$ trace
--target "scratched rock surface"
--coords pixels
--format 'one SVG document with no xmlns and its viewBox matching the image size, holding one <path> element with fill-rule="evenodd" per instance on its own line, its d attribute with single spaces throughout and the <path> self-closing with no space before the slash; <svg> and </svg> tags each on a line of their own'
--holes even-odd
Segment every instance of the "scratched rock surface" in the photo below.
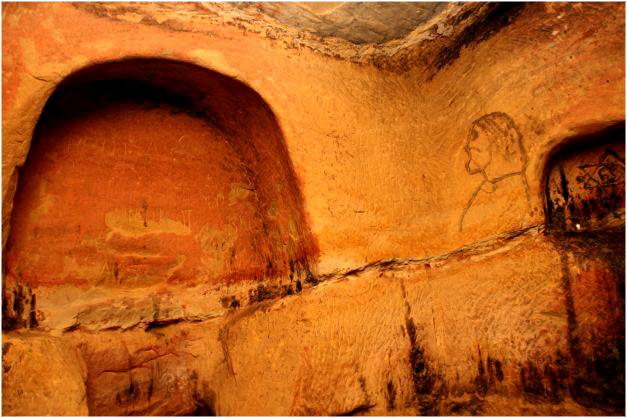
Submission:
<svg viewBox="0 0 627 418">
<path fill-rule="evenodd" d="M 504 232 L 544 222 L 542 177 L 547 158 L 561 139 L 624 119 L 623 21 L 617 5 L 585 6 L 566 4 L 529 5 L 488 38 L 450 52 L 449 62 L 428 82 L 419 71 L 420 65 L 401 73 L 390 73 L 368 66 L 329 59 L 305 48 L 293 49 L 230 24 L 219 25 L 205 14 L 178 5 L 176 11 L 163 6 L 138 5 L 115 12 L 105 9 L 43 4 L 34 6 L 8 6 L 6 15 L 5 87 L 3 203 L 3 242 L 8 241 L 19 168 L 26 162 L 34 128 L 49 95 L 65 77 L 92 64 L 140 56 L 190 62 L 242 81 L 261 96 L 261 102 L 247 99 L 237 81 L 219 90 L 195 90 L 180 79 L 203 80 L 186 68 L 175 71 L 181 75 L 174 86 L 201 103 L 212 105 L 212 115 L 236 127 L 252 127 L 240 136 L 256 136 L 255 147 L 260 147 L 267 133 L 280 131 L 289 160 L 276 158 L 277 152 L 262 153 L 259 167 L 248 166 L 252 176 L 268 179 L 270 173 L 291 171 L 264 169 L 270 161 L 290 161 L 294 179 L 303 199 L 290 198 L 298 193 L 256 192 L 258 199 L 267 199 L 264 218 L 270 222 L 273 211 L 271 196 L 287 197 L 293 203 L 276 205 L 277 210 L 298 213 L 291 233 L 288 213 L 279 215 L 276 222 L 287 235 L 305 236 L 308 225 L 320 249 L 316 265 L 320 275 L 390 258 L 426 257 L 449 252 L 462 246 Z M 239 120 L 239 110 L 260 108 L 252 102 L 269 108 L 277 124 L 261 129 L 254 119 Z M 189 223 L 190 205 L 170 197 L 169 205 L 182 211 L 160 214 L 180 224 Z M 482 161 L 481 152 L 468 154 L 477 141 L 495 145 L 490 161 Z M 133 78 L 154 73 L 129 66 L 116 66 L 118 74 Z M 171 253 L 159 259 L 166 274 L 181 262 Z M 95 26 L 102 29 L 86 33 L 85 43 L 75 39 L 76 28 Z M 214 261 L 230 256 L 216 235 Z M 143 229 L 143 201 L 134 200 L 131 207 Z M 146 216 L 158 226 L 159 208 L 147 202 Z M 235 186 L 234 195 L 249 193 L 242 206 L 256 194 Z M 42 27 L 22 40 L 22 27 Z M 101 185 L 108 198 L 115 181 Z M 202 225 L 200 219 L 192 219 L 192 229 Z M 115 41 L 120 35 L 128 39 L 123 45 Z M 121 151 L 124 138 L 114 139 Z M 589 21 L 602 21 L 604 25 L 590 25 Z M 171 132 L 173 142 L 182 137 Z M 231 215 L 221 213 L 216 222 Z M 259 267 L 262 260 L 247 262 Z M 214 200 L 216 213 L 222 207 Z M 107 231 L 103 218 L 99 226 Z M 63 271 L 62 263 L 54 269 Z"/>
<path fill-rule="evenodd" d="M 165 281 L 188 284 L 233 281 L 286 274 L 306 267 L 311 245 L 303 219 L 302 204 L 278 128 L 261 101 L 250 89 L 201 68 L 139 60 L 132 70 L 150 73 L 151 83 L 128 79 L 131 75 L 122 68 L 103 68 L 90 70 L 111 79 L 104 82 L 90 74 L 81 74 L 66 82 L 49 101 L 40 121 L 15 201 L 15 215 L 12 219 L 13 234 L 7 244 L 7 274 L 18 277 L 21 283 L 50 285 L 70 283 L 79 286 L 148 286 Z M 247 104 L 246 112 L 225 100 L 220 114 L 197 102 L 210 92 L 214 101 L 223 93 L 238 97 Z M 230 112 L 237 114 L 239 127 L 227 120 Z M 186 70 L 187 78 L 182 80 L 177 72 Z M 175 82 L 178 90 L 170 88 Z"/>
<path fill-rule="evenodd" d="M 331 278 L 295 295 L 262 301 L 211 320 L 148 325 L 124 331 L 112 330 L 94 333 L 76 328 L 63 333 L 63 341 L 77 353 L 74 362 L 84 361 L 83 383 L 90 414 L 140 415 L 185 414 L 265 414 L 274 415 L 327 414 L 497 414 L 612 414 L 604 397 L 585 392 L 607 379 L 605 390 L 615 392 L 621 376 L 596 376 L 594 367 L 584 373 L 581 365 L 598 362 L 600 350 L 609 347 L 583 335 L 590 332 L 598 338 L 598 323 L 617 307 L 613 304 L 582 305 L 590 301 L 577 290 L 599 293 L 592 300 L 601 299 L 603 287 L 585 281 L 574 258 L 561 259 L 557 247 L 536 230 L 522 236 L 444 258 L 375 267 L 346 276 Z M 571 286 L 575 312 L 569 312 L 563 286 Z M 602 259 L 587 259 L 605 272 L 605 280 L 613 279 Z M 604 369 L 610 371 L 619 359 L 608 351 Z M 573 281 L 565 284 L 561 275 L 562 261 L 571 272 Z M 571 321 L 575 321 L 581 337 L 574 351 Z M 37 336 L 44 341 L 53 337 Z"/>
<path fill-rule="evenodd" d="M 77 348 L 62 339 L 40 334 L 19 334 L 15 335 L 3 335 L 2 348 L 2 362 L 3 366 L 2 383 L 2 414 L 19 415 L 58 415 L 83 416 L 88 414 L 88 400 L 85 384 L 87 369 Z"/>
<path fill-rule="evenodd" d="M 33 3 L 3 5 L 2 219 L 3 228 L 3 415 L 49 415 L 624 415 L 624 168 L 625 28 L 623 4 L 538 3 L 508 6 L 480 3 L 397 6 L 414 12 L 395 28 L 376 29 L 388 24 L 393 6 L 342 4 L 309 5 L 120 3 L 104 4 Z M 355 24 L 352 34 L 342 32 L 343 22 Z M 378 20 L 366 10 L 384 10 Z"/>
</svg>

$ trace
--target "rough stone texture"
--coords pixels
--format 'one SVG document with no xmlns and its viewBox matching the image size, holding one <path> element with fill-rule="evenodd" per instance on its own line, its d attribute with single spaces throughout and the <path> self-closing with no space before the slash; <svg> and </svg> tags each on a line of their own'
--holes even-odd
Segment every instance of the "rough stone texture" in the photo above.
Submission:
<svg viewBox="0 0 627 418">
<path fill-rule="evenodd" d="M 572 149 L 564 155 L 553 165 L 547 179 L 547 217 L 552 228 L 563 231 L 590 231 L 621 223 L 624 217 L 625 152 L 623 138 L 624 126 L 616 126 L 607 131 L 600 139 L 605 139 L 609 143 L 597 145 L 591 149 Z"/>
<path fill-rule="evenodd" d="M 369 3 L 359 2 L 327 2 L 319 4 L 304 2 L 282 3 L 261 3 L 237 2 L 232 5 L 240 9 L 255 11 L 273 18 L 289 27 L 293 27 L 299 30 L 309 32 L 324 38 L 329 37 L 339 38 L 355 44 L 379 44 L 396 39 L 403 38 L 420 26 L 425 24 L 446 9 L 447 4 L 439 2 L 406 3 L 398 2 L 389 2 L 385 3 L 373 2 Z"/>
<path fill-rule="evenodd" d="M 49 101 L 40 121 L 15 201 L 12 238 L 7 242 L 6 263 L 8 275 L 17 276 L 24 285 L 51 284 L 147 286 L 164 280 L 189 284 L 239 281 L 284 275 L 305 269 L 317 250 L 305 221 L 301 197 L 278 125 L 261 99 L 243 85 L 200 68 L 158 61 L 139 60 L 122 64 L 92 68 L 66 81 Z"/>
<path fill-rule="evenodd" d="M 363 44 L 337 37 L 321 37 L 281 18 L 288 9 L 255 10 L 256 5 L 211 4 L 4 3 L 3 8 L 3 172 L 3 414 L 197 414 L 350 414 L 551 415 L 624 414 L 624 193 L 598 197 L 611 205 L 611 216 L 581 209 L 555 219 L 547 202 L 589 201 L 580 166 L 602 163 L 605 148 L 624 168 L 624 4 L 541 3 L 512 6 L 479 3 L 449 4 L 402 37 Z M 319 22 L 346 6 L 310 11 Z M 559 166 L 571 187 L 565 200 Z"/>
<path fill-rule="evenodd" d="M 61 339 L 35 333 L 9 335 L 3 335 L 2 348 L 2 362 L 3 366 L 2 385 L 3 398 L 2 403 L 3 414 L 18 415 L 88 415 L 88 400 L 85 387 L 86 367 L 82 357 L 76 348 Z"/>
<path fill-rule="evenodd" d="M 320 55 L 359 64 L 373 65 L 378 68 L 393 72 L 420 71 L 423 77 L 430 77 L 457 58 L 462 47 L 485 40 L 513 21 L 522 8 L 521 3 L 422 3 L 416 4 L 398 3 L 377 3 L 325 2 L 317 6 L 307 2 L 281 3 L 245 2 L 223 3 L 204 2 L 172 5 L 163 3 L 148 7 L 116 3 L 76 4 L 82 9 L 101 17 L 106 17 L 117 21 L 160 25 L 168 30 L 198 32 L 212 36 L 216 34 L 209 24 L 235 26 L 245 34 L 251 32 L 278 42 L 282 48 L 300 51 L 308 50 Z"/>
</svg>

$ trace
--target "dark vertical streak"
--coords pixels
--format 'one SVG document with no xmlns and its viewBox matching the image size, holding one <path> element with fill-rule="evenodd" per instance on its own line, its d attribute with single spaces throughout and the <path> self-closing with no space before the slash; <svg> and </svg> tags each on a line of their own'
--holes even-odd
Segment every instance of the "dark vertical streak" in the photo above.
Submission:
<svg viewBox="0 0 627 418">
<path fill-rule="evenodd" d="M 566 175 L 562 166 L 559 167 L 562 192 L 565 201 L 564 206 L 567 207 L 568 205 L 569 197 L 568 182 L 566 176 Z"/>
<path fill-rule="evenodd" d="M 568 262 L 568 255 L 564 249 L 559 249 L 561 266 L 562 280 L 562 289 L 564 293 L 565 301 L 565 305 L 567 316 L 567 339 L 570 353 L 575 359 L 580 353 L 580 346 L 577 334 L 577 322 L 572 291 L 571 278 Z"/>
</svg>

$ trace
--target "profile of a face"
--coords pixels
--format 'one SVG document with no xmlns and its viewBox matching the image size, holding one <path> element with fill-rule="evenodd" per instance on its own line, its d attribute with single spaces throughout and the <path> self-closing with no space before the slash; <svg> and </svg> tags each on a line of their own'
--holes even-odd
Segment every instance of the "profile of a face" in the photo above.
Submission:
<svg viewBox="0 0 627 418">
<path fill-rule="evenodd" d="M 481 117 L 473 122 L 468 135 L 465 149 L 467 156 L 465 167 L 467 172 L 472 175 L 481 174 L 485 180 L 493 182 L 504 176 L 520 174 L 526 165 L 526 158 L 521 135 L 513 120 L 507 114 L 496 112 Z"/>
<path fill-rule="evenodd" d="M 471 130 L 466 148 L 466 152 L 468 156 L 466 164 L 466 169 L 469 174 L 485 173 L 485 171 L 492 159 L 492 143 L 487 133 L 475 125 Z"/>
<path fill-rule="evenodd" d="M 502 112 L 494 112 L 485 115 L 473 121 L 468 132 L 464 149 L 467 155 L 465 166 L 466 172 L 471 175 L 479 174 L 477 185 L 462 212 L 459 223 L 459 232 L 463 231 L 464 223 L 485 224 L 485 214 L 478 210 L 472 210 L 473 205 L 482 195 L 484 199 L 496 199 L 496 188 L 512 190 L 516 187 L 522 187 L 528 200 L 529 196 L 527 183 L 525 175 L 527 160 L 520 131 L 510 116 Z M 512 210 L 511 202 L 506 202 L 507 213 L 518 216 L 516 212 Z M 498 193 L 502 202 L 505 194 Z M 500 182 L 509 178 L 505 184 Z M 528 209 L 520 207 L 522 211 Z"/>
</svg>

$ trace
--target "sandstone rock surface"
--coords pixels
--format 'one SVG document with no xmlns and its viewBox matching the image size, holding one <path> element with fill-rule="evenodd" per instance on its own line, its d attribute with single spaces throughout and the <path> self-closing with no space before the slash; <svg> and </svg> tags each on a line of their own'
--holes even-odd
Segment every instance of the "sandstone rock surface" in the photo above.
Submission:
<svg viewBox="0 0 627 418">
<path fill-rule="evenodd" d="M 300 5 L 185 3 L 7 3 L 3 5 L 2 186 L 3 254 L 3 415 L 624 415 L 624 211 L 625 25 L 623 4 L 536 3 L 513 6 L 479 3 L 397 6 L 425 10 L 398 27 L 377 31 L 379 23 L 357 4 Z M 362 15 L 354 33 L 337 33 L 340 23 Z"/>
<path fill-rule="evenodd" d="M 28 334 L 3 335 L 2 348 L 2 361 L 3 365 L 2 388 L 3 397 L 2 402 L 3 414 L 18 415 L 66 415 L 77 416 L 89 414 L 85 381 L 87 372 L 85 364 L 77 349 L 60 338 L 53 338 L 47 335 L 26 333 Z"/>
</svg>

